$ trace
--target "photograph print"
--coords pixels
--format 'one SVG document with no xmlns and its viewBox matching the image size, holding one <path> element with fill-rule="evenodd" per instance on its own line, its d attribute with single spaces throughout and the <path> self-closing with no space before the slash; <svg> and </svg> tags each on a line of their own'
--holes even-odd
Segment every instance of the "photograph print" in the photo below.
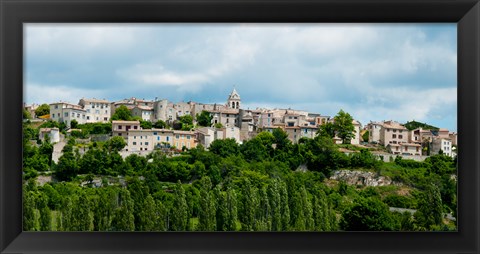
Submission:
<svg viewBox="0 0 480 254">
<path fill-rule="evenodd" d="M 274 231 L 278 232 L 301 231 L 457 231 L 457 23 L 361 24 L 259 24 L 221 23 L 81 24 L 24 23 L 23 148 L 23 231 Z"/>
</svg>

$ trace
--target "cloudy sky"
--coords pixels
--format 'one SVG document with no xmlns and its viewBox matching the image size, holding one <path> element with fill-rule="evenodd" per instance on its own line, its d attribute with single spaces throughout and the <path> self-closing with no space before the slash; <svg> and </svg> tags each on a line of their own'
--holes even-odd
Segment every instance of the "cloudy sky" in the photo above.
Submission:
<svg viewBox="0 0 480 254">
<path fill-rule="evenodd" d="M 82 98 L 104 98 L 111 101 L 132 97 L 149 99 L 164 98 L 173 101 L 193 101 L 209 103 L 224 103 L 234 86 L 241 96 L 243 108 L 269 107 L 292 108 L 333 116 L 342 108 L 363 123 L 392 119 L 402 122 L 417 120 L 455 131 L 457 119 L 457 57 L 456 24 L 447 24 L 83 24 L 26 24 L 25 29 L 25 89 L 24 100 L 28 103 L 49 103 L 60 100 L 76 103 Z"/>
</svg>

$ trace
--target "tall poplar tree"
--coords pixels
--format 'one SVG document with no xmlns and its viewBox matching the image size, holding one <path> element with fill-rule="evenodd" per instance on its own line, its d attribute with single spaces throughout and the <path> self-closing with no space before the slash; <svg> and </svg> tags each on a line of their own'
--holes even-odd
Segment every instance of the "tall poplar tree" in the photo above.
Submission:
<svg viewBox="0 0 480 254">
<path fill-rule="evenodd" d="M 177 182 L 175 189 L 174 198 L 172 210 L 172 230 L 175 231 L 184 231 L 186 230 L 188 219 L 189 221 L 188 214 L 188 208 L 186 200 L 186 196 L 185 191 L 180 181 Z"/>
<path fill-rule="evenodd" d="M 208 176 L 201 178 L 200 183 L 201 187 L 200 192 L 200 203 L 199 216 L 198 231 L 214 231 L 216 227 L 216 223 L 215 218 L 216 215 L 215 202 L 211 192 L 212 184 L 210 178 Z"/>
<path fill-rule="evenodd" d="M 226 198 L 227 213 L 226 226 L 226 230 L 229 231 L 236 231 L 237 229 L 237 210 L 238 212 L 237 205 L 237 196 L 235 191 L 231 186 L 227 187 Z"/>
<path fill-rule="evenodd" d="M 130 192 L 125 189 L 121 189 L 118 193 L 118 205 L 115 211 L 115 216 L 112 225 L 114 231 L 135 231 L 134 215 L 133 214 L 134 210 L 134 206 L 133 201 L 130 196 Z"/>
<path fill-rule="evenodd" d="M 29 191 L 28 192 L 26 188 L 23 188 L 23 230 L 26 231 L 33 231 L 35 230 L 36 220 L 35 212 L 36 206 L 35 198 L 34 197 L 33 192 Z"/>
</svg>

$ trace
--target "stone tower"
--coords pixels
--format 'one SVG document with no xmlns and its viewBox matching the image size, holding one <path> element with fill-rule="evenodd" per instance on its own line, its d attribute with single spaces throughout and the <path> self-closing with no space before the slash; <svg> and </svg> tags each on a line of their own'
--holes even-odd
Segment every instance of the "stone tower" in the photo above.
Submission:
<svg viewBox="0 0 480 254">
<path fill-rule="evenodd" d="M 235 87 L 229 96 L 227 102 L 227 107 L 233 109 L 239 109 L 241 105 L 241 100 L 240 96 L 236 90 Z"/>
</svg>

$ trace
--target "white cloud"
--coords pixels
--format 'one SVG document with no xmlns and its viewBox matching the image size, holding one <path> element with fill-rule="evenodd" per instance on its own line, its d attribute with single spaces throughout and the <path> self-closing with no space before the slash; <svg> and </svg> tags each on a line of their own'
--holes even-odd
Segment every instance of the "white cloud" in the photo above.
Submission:
<svg viewBox="0 0 480 254">
<path fill-rule="evenodd" d="M 62 86 L 51 86 L 43 84 L 32 83 L 28 83 L 24 88 L 24 100 L 29 103 L 35 103 L 40 104 L 45 103 L 49 104 L 54 102 L 63 101 L 71 103 L 78 103 L 81 98 L 102 98 L 108 99 L 109 91 L 77 88 L 66 85 Z"/>
</svg>

